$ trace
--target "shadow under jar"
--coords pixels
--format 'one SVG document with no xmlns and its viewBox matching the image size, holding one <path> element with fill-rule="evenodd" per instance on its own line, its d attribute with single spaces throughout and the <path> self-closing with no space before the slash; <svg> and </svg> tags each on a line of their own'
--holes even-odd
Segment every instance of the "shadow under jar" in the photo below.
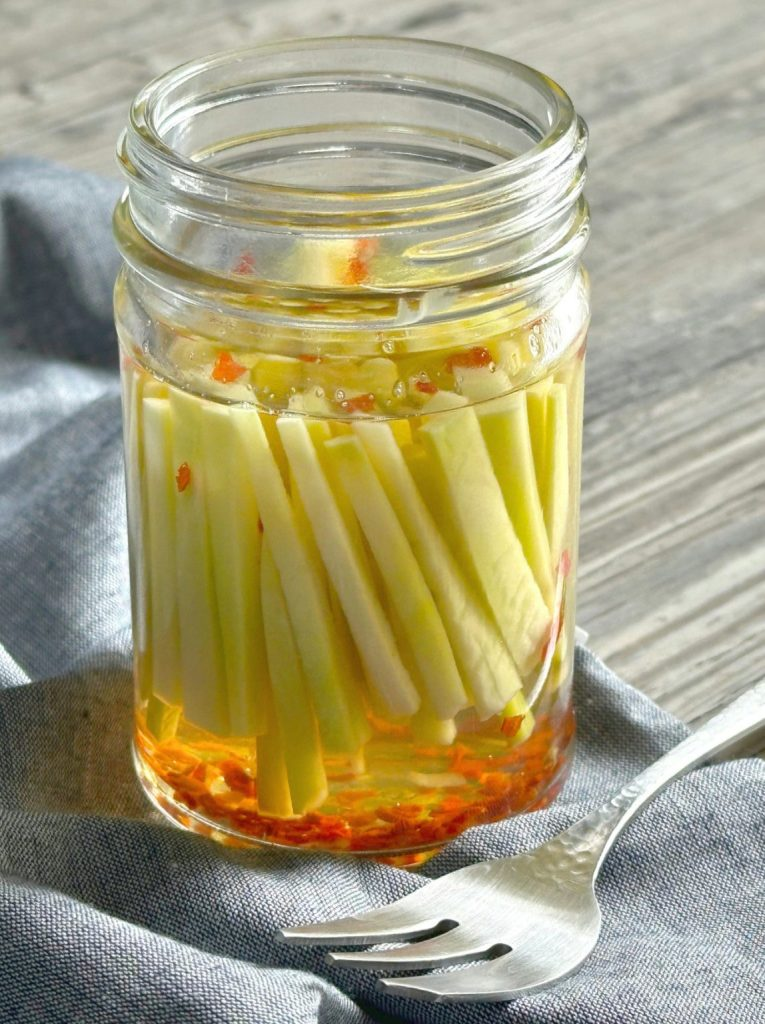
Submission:
<svg viewBox="0 0 765 1024">
<path fill-rule="evenodd" d="M 231 843 L 263 843 L 375 856 L 415 866 L 469 826 L 542 806 L 554 798 L 565 776 L 573 732 L 571 689 L 584 356 L 589 310 L 587 279 L 579 262 L 589 229 L 584 187 L 586 130 L 563 90 L 539 72 L 497 56 L 443 44 L 383 38 L 322 38 L 263 47 L 195 62 L 162 76 L 137 95 L 118 155 L 129 184 L 114 217 L 124 263 L 114 293 L 122 366 L 137 707 L 136 762 L 145 791 L 174 822 Z"/>
</svg>

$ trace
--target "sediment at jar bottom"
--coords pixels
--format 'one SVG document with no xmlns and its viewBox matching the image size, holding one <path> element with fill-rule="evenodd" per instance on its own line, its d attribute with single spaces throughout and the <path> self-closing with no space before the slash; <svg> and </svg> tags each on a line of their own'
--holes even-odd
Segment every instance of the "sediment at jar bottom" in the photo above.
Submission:
<svg viewBox="0 0 765 1024">
<path fill-rule="evenodd" d="M 319 809 L 290 817 L 271 816 L 262 810 L 260 799 L 263 782 L 249 744 L 203 739 L 183 722 L 174 738 L 158 742 L 141 719 L 137 732 L 136 749 L 140 778 L 154 802 L 175 822 L 232 845 L 266 844 L 339 853 L 377 856 L 403 866 L 417 866 L 467 828 L 547 805 L 557 794 L 568 770 L 574 723 L 569 701 L 539 716 L 531 735 L 511 745 L 492 735 L 470 734 L 447 746 L 429 747 L 412 741 L 411 736 L 377 732 L 368 745 L 365 770 L 359 773 L 341 759 L 329 759 L 325 765 L 327 784 Z M 273 787 L 273 776 L 266 775 L 267 788 Z"/>
<path fill-rule="evenodd" d="M 156 378 L 132 355 L 123 361 L 131 570 L 140 716 L 139 753 L 171 801 L 260 840 L 359 851 L 404 849 L 438 844 L 471 824 L 527 809 L 561 769 L 566 732 L 567 691 L 572 662 L 572 562 L 575 554 L 582 364 L 577 351 L 539 383 L 507 394 L 503 377 L 481 360 L 466 388 L 481 399 L 436 390 L 413 417 L 383 419 L 353 407 L 346 418 L 312 418 L 297 399 L 290 410 L 269 412 L 243 398 L 239 368 L 214 371 L 234 387 L 231 404 L 182 390 Z M 428 777 L 423 788 L 400 782 L 410 773 Z"/>
</svg>

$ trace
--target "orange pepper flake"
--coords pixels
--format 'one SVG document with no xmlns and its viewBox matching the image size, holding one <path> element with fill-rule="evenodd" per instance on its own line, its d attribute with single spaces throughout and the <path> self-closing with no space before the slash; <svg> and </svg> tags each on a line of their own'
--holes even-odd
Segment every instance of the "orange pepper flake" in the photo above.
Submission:
<svg viewBox="0 0 765 1024">
<path fill-rule="evenodd" d="M 376 400 L 374 394 L 370 393 L 366 393 L 344 400 L 340 403 L 342 408 L 346 411 L 351 412 L 371 412 L 374 408 Z"/>
<path fill-rule="evenodd" d="M 565 579 L 568 575 L 571 567 L 571 557 L 569 552 L 567 549 L 562 552 L 559 563 L 558 571 Z"/>
<path fill-rule="evenodd" d="M 301 353 L 296 357 L 300 360 L 307 363 L 317 363 L 321 361 L 321 356 L 315 354 L 305 353 Z"/>
<path fill-rule="evenodd" d="M 455 367 L 466 368 L 478 368 L 490 365 L 493 361 L 492 356 L 488 349 L 482 346 L 477 346 L 462 352 L 455 353 L 446 360 L 445 365 L 447 370 L 453 374 Z"/>
<path fill-rule="evenodd" d="M 237 380 L 247 372 L 247 368 L 236 362 L 228 351 L 223 351 L 219 353 L 210 376 L 219 383 L 231 383 Z"/>
<path fill-rule="evenodd" d="M 264 526 L 261 518 L 259 516 L 258 521 L 258 529 L 259 533 L 263 534 L 264 532 Z"/>
<path fill-rule="evenodd" d="M 352 255 L 348 263 L 343 283 L 354 285 L 365 283 L 369 277 L 369 263 L 379 247 L 379 241 L 374 238 L 363 238 L 356 241 Z"/>
<path fill-rule="evenodd" d="M 191 471 L 188 462 L 183 462 L 178 468 L 175 479 L 178 491 L 181 492 L 185 491 L 191 481 Z"/>
<path fill-rule="evenodd" d="M 234 273 L 242 275 L 253 274 L 255 267 L 255 259 L 254 254 L 250 251 L 244 251 L 241 255 L 239 260 L 234 268 Z"/>
<path fill-rule="evenodd" d="M 429 395 L 437 393 L 439 389 L 437 385 L 430 381 L 417 380 L 415 383 L 415 388 L 418 392 Z"/>
<path fill-rule="evenodd" d="M 502 734 L 509 738 L 515 736 L 518 731 L 525 716 L 523 715 L 517 715 L 503 718 L 500 726 L 500 730 Z"/>
<path fill-rule="evenodd" d="M 577 359 L 581 362 L 584 361 L 586 353 L 587 345 L 586 341 L 581 345 L 576 354 Z"/>
</svg>

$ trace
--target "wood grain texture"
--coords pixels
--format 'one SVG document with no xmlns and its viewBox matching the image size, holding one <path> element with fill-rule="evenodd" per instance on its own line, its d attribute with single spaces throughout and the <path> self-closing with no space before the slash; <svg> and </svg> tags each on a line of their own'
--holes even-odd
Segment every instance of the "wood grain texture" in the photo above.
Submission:
<svg viewBox="0 0 765 1024">
<path fill-rule="evenodd" d="M 594 229 L 587 257 L 594 288 L 594 315 L 588 364 L 579 620 L 590 630 L 592 645 L 616 671 L 690 723 L 705 717 L 763 675 L 765 594 L 765 6 L 761 0 L 685 0 L 679 5 L 660 0 L 516 0 L 394 0 L 382 5 L 369 0 L 188 0 L 172 3 L 123 0 L 0 0 L 0 118 L 2 151 L 46 156 L 82 168 L 114 174 L 113 149 L 131 97 L 149 78 L 184 60 L 218 49 L 293 35 L 367 33 L 419 35 L 489 48 L 543 69 L 566 87 L 591 128 L 589 195 Z"/>
</svg>

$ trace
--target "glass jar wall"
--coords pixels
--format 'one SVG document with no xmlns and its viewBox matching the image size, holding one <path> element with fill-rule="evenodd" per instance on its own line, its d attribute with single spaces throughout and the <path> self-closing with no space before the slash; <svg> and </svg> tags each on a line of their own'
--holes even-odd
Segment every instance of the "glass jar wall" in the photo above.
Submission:
<svg viewBox="0 0 765 1024">
<path fill-rule="evenodd" d="M 543 805 L 564 779 L 573 728 L 570 698 L 587 285 L 579 260 L 588 230 L 583 186 L 585 133 L 564 92 L 532 69 L 474 51 L 407 40 L 324 39 L 273 46 L 190 64 L 153 83 L 136 99 L 119 154 L 129 183 L 114 220 L 125 262 L 114 293 L 122 363 L 137 706 L 136 756 L 140 778 L 154 801 L 178 823 L 223 839 L 375 855 L 414 865 L 470 825 Z"/>
</svg>

